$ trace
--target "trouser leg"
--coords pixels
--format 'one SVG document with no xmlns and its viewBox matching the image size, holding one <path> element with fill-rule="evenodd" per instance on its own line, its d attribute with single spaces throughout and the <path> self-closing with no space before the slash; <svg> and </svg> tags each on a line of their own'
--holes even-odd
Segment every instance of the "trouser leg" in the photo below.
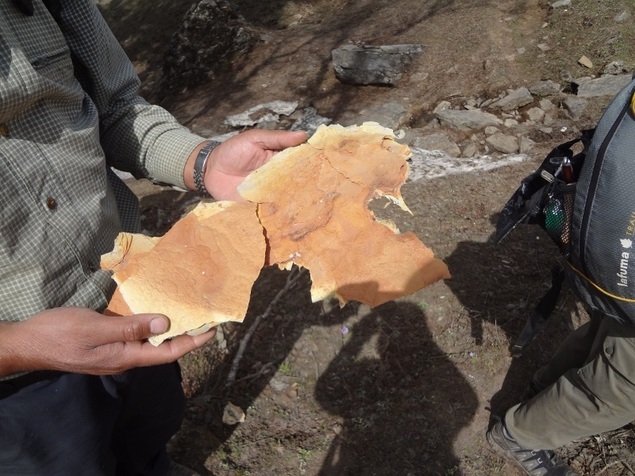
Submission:
<svg viewBox="0 0 635 476">
<path fill-rule="evenodd" d="M 533 385 L 538 389 L 543 389 L 554 383 L 570 369 L 576 369 L 582 367 L 589 358 L 593 344 L 595 340 L 602 319 L 600 315 L 593 313 L 589 321 L 572 332 L 567 337 L 558 348 L 548 363 L 537 371 L 533 377 Z"/>
<path fill-rule="evenodd" d="M 116 462 L 110 449 L 110 439 L 103 436 L 111 434 L 116 422 L 120 404 L 113 385 L 104 387 L 99 377 L 60 373 L 21 387 L 24 379 L 18 379 L 14 382 L 0 382 L 0 466 L 2 474 L 19 476 L 34 475 L 60 476 L 73 475 L 114 475 Z"/>
<path fill-rule="evenodd" d="M 117 459 L 117 476 L 135 475 L 160 476 L 167 472 L 169 461 L 165 445 L 181 426 L 185 407 L 185 399 L 181 384 L 181 374 L 177 363 L 163 366 L 134 369 L 128 372 L 125 381 L 121 386 L 120 391 L 123 401 L 121 412 L 112 436 L 112 447 Z"/>
<path fill-rule="evenodd" d="M 13 476 L 30 475 L 64 476 L 135 475 L 161 475 L 166 472 L 168 461 L 164 445 L 178 429 L 183 415 L 184 400 L 177 364 L 163 366 L 136 369 L 117 376 L 94 376 L 60 373 L 43 377 L 23 386 L 24 378 L 0 383 L 0 473 Z"/>
<path fill-rule="evenodd" d="M 505 423 L 512 437 L 523 447 L 534 449 L 554 449 L 579 438 L 618 428 L 635 419 L 635 327 L 622 325 L 610 318 L 601 318 L 586 361 L 582 367 L 569 369 L 551 385 L 534 397 L 509 409 L 505 416 Z"/>
</svg>

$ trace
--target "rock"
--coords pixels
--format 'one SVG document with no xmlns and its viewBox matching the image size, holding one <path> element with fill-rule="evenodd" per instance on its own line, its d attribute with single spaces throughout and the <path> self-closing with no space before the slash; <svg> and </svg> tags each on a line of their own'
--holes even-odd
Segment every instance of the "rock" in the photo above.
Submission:
<svg viewBox="0 0 635 476">
<path fill-rule="evenodd" d="M 539 101 L 539 106 L 542 110 L 546 112 L 550 112 L 556 109 L 556 107 L 550 99 L 544 98 Z"/>
<path fill-rule="evenodd" d="M 484 133 L 489 136 L 500 132 L 500 131 L 497 127 L 493 126 L 488 126 L 484 128 Z"/>
<path fill-rule="evenodd" d="M 507 112 L 515 110 L 532 102 L 533 101 L 533 97 L 527 88 L 523 87 L 512 91 L 508 94 L 490 105 L 489 107 L 495 109 L 499 109 Z"/>
<path fill-rule="evenodd" d="M 447 109 L 438 112 L 435 116 L 441 125 L 455 129 L 462 130 L 480 130 L 488 126 L 494 126 L 499 125 L 503 122 L 493 114 L 478 110 L 457 110 Z"/>
<path fill-rule="evenodd" d="M 225 119 L 224 123 L 235 128 L 250 127 L 256 125 L 261 125 L 267 122 L 277 122 L 281 115 L 289 116 L 295 111 L 298 106 L 298 102 L 275 101 L 258 105 L 238 114 L 229 116 Z"/>
<path fill-rule="evenodd" d="M 218 348 L 224 351 L 227 349 L 227 343 L 224 332 L 224 326 L 220 325 L 216 327 L 216 332 L 215 336 L 216 344 Z"/>
<path fill-rule="evenodd" d="M 584 84 L 584 83 L 592 80 L 597 78 L 593 76 L 585 76 L 577 78 L 571 80 L 571 83 L 578 85 Z"/>
<path fill-rule="evenodd" d="M 413 147 L 428 150 L 437 150 L 445 153 L 451 157 L 460 157 L 461 151 L 456 143 L 450 139 L 448 135 L 444 133 L 435 133 L 425 136 L 415 138 L 412 143 Z"/>
<path fill-rule="evenodd" d="M 519 141 L 517 137 L 499 133 L 486 137 L 486 143 L 494 149 L 498 151 L 507 154 L 511 154 L 519 152 Z"/>
<path fill-rule="evenodd" d="M 613 96 L 627 84 L 631 79 L 631 75 L 627 74 L 620 75 L 608 75 L 597 78 L 579 82 L 577 93 L 577 97 L 588 97 Z"/>
<path fill-rule="evenodd" d="M 365 109 L 354 115 L 350 114 L 345 114 L 338 123 L 345 126 L 364 123 L 362 122 L 376 122 L 385 127 L 393 129 L 397 129 L 403 125 L 408 119 L 408 110 L 404 105 L 398 102 L 388 102 L 369 109 Z"/>
<path fill-rule="evenodd" d="M 250 30 L 248 25 L 226 0 L 202 0 L 193 4 L 186 14 L 180 28 L 170 39 L 164 61 L 162 87 L 173 89 L 200 84 L 213 77 L 215 72 L 229 64 L 234 57 L 249 52 L 259 40 L 258 35 Z"/>
<path fill-rule="evenodd" d="M 451 107 L 451 103 L 448 101 L 442 101 L 434 108 L 433 113 L 435 114 L 440 111 L 447 109 L 448 109 Z"/>
<path fill-rule="evenodd" d="M 557 0 L 557 1 L 551 4 L 550 3 L 550 7 L 554 9 L 559 8 L 571 6 L 571 0 Z"/>
<path fill-rule="evenodd" d="M 413 59 L 421 54 L 423 50 L 422 45 L 404 44 L 400 45 L 368 46 L 360 46 L 348 45 L 332 50 L 332 59 L 336 77 L 343 83 L 362 85 L 393 85 L 397 83 L 406 69 Z"/>
<path fill-rule="evenodd" d="M 466 146 L 463 150 L 461 156 L 465 158 L 468 158 L 473 157 L 478 154 L 478 149 L 477 145 L 473 143 L 470 143 L 466 145 Z"/>
<path fill-rule="evenodd" d="M 243 410 L 239 407 L 230 402 L 228 402 L 225 407 L 223 413 L 222 420 L 224 424 L 229 425 L 236 425 L 245 421 L 245 414 Z"/>
<path fill-rule="evenodd" d="M 301 116 L 291 125 L 290 130 L 301 130 L 307 132 L 308 136 L 312 136 L 320 125 L 327 125 L 331 123 L 332 119 L 318 115 L 316 109 L 312 107 L 308 107 L 301 111 Z"/>
<path fill-rule="evenodd" d="M 544 81 L 540 81 L 529 88 L 530 93 L 535 96 L 544 97 L 558 94 L 562 90 L 562 86 L 558 83 L 549 79 Z"/>
<path fill-rule="evenodd" d="M 564 108 L 572 119 L 576 120 L 580 118 L 586 109 L 588 105 L 588 101 L 584 99 L 576 97 L 567 97 L 563 102 L 563 106 Z"/>
<path fill-rule="evenodd" d="M 531 151 L 534 147 L 536 143 L 532 140 L 524 136 L 520 138 L 519 145 L 519 153 L 522 154 L 526 154 Z"/>
<path fill-rule="evenodd" d="M 466 103 L 465 106 L 466 109 L 475 109 L 479 107 L 479 101 L 475 98 L 469 98 Z"/>
<path fill-rule="evenodd" d="M 545 111 L 539 108 L 533 107 L 535 108 L 531 108 L 527 111 L 527 115 L 528 119 L 534 122 L 542 122 L 545 116 Z"/>
<path fill-rule="evenodd" d="M 593 68 L 593 64 L 591 60 L 587 57 L 583 55 L 582 57 L 578 59 L 578 63 L 583 66 L 590 69 Z"/>
<path fill-rule="evenodd" d="M 624 65 L 624 61 L 614 61 L 607 64 L 604 68 L 602 72 L 605 75 L 617 75 L 627 73 L 628 71 Z"/>
<path fill-rule="evenodd" d="M 545 114 L 545 116 L 543 120 L 543 124 L 548 127 L 553 125 L 555 122 L 555 118 L 550 114 Z"/>
<path fill-rule="evenodd" d="M 515 127 L 519 124 L 517 120 L 515 119 L 508 118 L 504 120 L 504 126 L 507 128 L 511 128 Z"/>
</svg>

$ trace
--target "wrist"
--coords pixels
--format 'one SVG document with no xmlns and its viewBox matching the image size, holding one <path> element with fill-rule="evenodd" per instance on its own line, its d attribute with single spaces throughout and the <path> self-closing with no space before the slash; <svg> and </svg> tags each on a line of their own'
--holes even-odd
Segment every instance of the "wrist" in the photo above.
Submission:
<svg viewBox="0 0 635 476">
<path fill-rule="evenodd" d="M 205 186 L 205 176 L 213 150 L 220 145 L 220 142 L 211 140 L 198 150 L 194 159 L 194 164 L 192 168 L 192 177 L 194 186 L 194 190 L 203 195 L 209 196 L 210 194 Z"/>
</svg>

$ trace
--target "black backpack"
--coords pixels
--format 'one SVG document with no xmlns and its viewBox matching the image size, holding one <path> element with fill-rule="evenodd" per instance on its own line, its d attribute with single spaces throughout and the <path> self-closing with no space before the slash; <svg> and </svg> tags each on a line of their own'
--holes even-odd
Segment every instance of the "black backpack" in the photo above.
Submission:
<svg viewBox="0 0 635 476">
<path fill-rule="evenodd" d="M 513 354 L 519 354 L 532 340 L 555 305 L 563 278 L 569 283 L 575 292 L 591 309 L 596 310 L 621 322 L 635 325 L 635 97 L 635 78 L 612 99 L 594 130 L 583 131 L 581 136 L 552 150 L 537 170 L 522 181 L 520 186 L 505 205 L 498 220 L 495 239 L 498 243 L 520 223 L 533 223 L 541 226 L 558 246 L 565 259 L 565 268 L 554 268 L 552 288 L 541 301 L 512 349 Z M 580 142 L 583 146 L 583 151 L 573 154 L 574 145 Z"/>
</svg>

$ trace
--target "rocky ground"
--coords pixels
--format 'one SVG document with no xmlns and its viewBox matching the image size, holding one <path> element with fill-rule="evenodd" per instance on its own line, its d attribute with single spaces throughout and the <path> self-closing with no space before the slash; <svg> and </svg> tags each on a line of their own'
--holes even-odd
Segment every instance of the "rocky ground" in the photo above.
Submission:
<svg viewBox="0 0 635 476">
<path fill-rule="evenodd" d="M 501 412 L 522 394 L 532 372 L 546 361 L 558 342 L 586 317 L 567 292 L 543 332 L 521 357 L 511 358 L 509 348 L 535 304 L 550 285 L 550 269 L 558 257 L 554 246 L 539 228 L 521 227 L 499 246 L 491 241 L 498 213 L 521 179 L 534 170 L 549 149 L 594 125 L 614 91 L 635 65 L 633 7 L 629 0 L 502 1 L 368 0 L 270 1 L 236 0 L 232 3 L 259 41 L 249 53 L 237 57 L 197 86 L 164 88 L 162 66 L 169 42 L 192 2 L 184 0 L 112 0 L 99 2 L 106 18 L 138 68 L 146 98 L 163 105 L 193 130 L 207 136 L 220 136 L 253 126 L 291 128 L 312 119 L 346 125 L 372 120 L 401 132 L 413 151 L 411 177 L 401 190 L 413 215 L 378 207 L 403 230 L 412 230 L 448 264 L 453 277 L 404 299 L 372 309 L 353 303 L 341 308 L 330 302 L 310 303 L 308 273 L 265 270 L 255 285 L 246 322 L 221 327 L 216 341 L 183 359 L 184 383 L 189 399 L 186 423 L 171 448 L 175 458 L 205 474 L 230 475 L 344 475 L 511 475 L 520 473 L 490 452 L 483 436 L 492 412 Z M 341 46 L 420 44 L 423 49 L 393 86 L 343 84 L 335 75 L 330 51 Z M 583 475 L 633 475 L 635 434 L 630 427 L 576 441 L 558 452 Z M 141 199 L 147 233 L 162 234 L 198 197 L 142 182 L 130 183 Z M 237 408 L 222 420 L 229 403 Z"/>
</svg>

